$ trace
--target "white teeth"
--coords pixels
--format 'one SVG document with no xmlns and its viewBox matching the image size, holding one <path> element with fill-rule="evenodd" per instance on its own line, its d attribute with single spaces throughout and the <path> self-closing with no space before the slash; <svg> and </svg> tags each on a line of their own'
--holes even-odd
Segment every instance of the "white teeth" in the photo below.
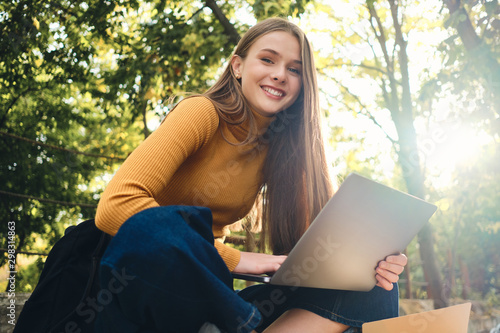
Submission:
<svg viewBox="0 0 500 333">
<path fill-rule="evenodd" d="M 278 97 L 280 97 L 284 94 L 281 92 L 280 92 L 268 87 L 263 87 L 262 89 L 271 94 Z"/>
</svg>

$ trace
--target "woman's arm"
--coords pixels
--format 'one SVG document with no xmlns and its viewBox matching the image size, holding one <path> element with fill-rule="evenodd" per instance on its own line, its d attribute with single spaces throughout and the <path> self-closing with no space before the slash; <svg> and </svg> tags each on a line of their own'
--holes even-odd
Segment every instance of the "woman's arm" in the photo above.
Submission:
<svg viewBox="0 0 500 333">
<path fill-rule="evenodd" d="M 240 260 L 234 271 L 236 273 L 262 274 L 265 273 L 273 273 L 277 271 L 286 258 L 288 256 L 280 255 L 272 255 L 260 253 L 245 252 L 241 252 Z"/>
<path fill-rule="evenodd" d="M 131 216 L 145 209 L 160 206 L 155 199 L 167 185 L 174 174 L 185 160 L 203 146 L 215 133 L 218 127 L 219 119 L 213 104 L 207 99 L 203 97 L 194 97 L 182 101 L 157 129 L 142 143 L 133 152 L 122 165 L 108 185 L 102 195 L 97 209 L 96 224 L 100 229 L 112 235 L 116 234 L 120 226 Z"/>
</svg>

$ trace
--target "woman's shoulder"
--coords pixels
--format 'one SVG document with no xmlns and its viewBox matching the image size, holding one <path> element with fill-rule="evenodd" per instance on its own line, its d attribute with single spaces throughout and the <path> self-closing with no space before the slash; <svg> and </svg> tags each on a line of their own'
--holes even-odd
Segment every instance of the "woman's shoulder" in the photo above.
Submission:
<svg viewBox="0 0 500 333">
<path fill-rule="evenodd" d="M 213 135 L 218 127 L 220 122 L 218 113 L 214 105 L 211 100 L 198 94 L 197 96 L 187 97 L 180 101 L 164 120 L 162 125 L 172 128 L 172 127 L 180 129 L 198 132 L 206 132 L 206 134 Z"/>
<path fill-rule="evenodd" d="M 210 118 L 214 122 L 219 122 L 219 116 L 217 112 L 216 108 L 212 101 L 208 98 L 204 96 L 200 95 L 195 95 L 197 96 L 188 97 L 179 102 L 175 109 L 181 112 L 187 112 L 193 117 L 206 117 Z"/>
</svg>

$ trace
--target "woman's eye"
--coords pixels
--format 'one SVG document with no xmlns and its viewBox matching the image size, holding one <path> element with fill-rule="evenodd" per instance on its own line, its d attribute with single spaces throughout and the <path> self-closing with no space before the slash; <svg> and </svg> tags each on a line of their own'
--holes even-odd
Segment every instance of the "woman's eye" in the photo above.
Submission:
<svg viewBox="0 0 500 333">
<path fill-rule="evenodd" d="M 293 68 L 289 68 L 289 71 L 293 72 L 294 74 L 301 75 L 301 74 L 300 70 Z"/>
<path fill-rule="evenodd" d="M 272 61 L 270 59 L 266 58 L 262 58 L 261 60 L 267 63 L 272 63 Z"/>
</svg>

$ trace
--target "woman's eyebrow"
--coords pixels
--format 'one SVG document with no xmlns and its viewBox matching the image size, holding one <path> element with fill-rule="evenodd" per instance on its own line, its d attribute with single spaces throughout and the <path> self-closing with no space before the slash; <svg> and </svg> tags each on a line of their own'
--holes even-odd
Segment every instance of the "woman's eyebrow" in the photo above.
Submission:
<svg viewBox="0 0 500 333">
<path fill-rule="evenodd" d="M 275 50 L 273 49 L 266 48 L 259 50 L 262 52 L 269 52 L 276 55 L 281 57 L 281 54 Z M 293 62 L 299 65 L 302 65 L 302 61 L 298 60 L 293 60 Z"/>
</svg>

